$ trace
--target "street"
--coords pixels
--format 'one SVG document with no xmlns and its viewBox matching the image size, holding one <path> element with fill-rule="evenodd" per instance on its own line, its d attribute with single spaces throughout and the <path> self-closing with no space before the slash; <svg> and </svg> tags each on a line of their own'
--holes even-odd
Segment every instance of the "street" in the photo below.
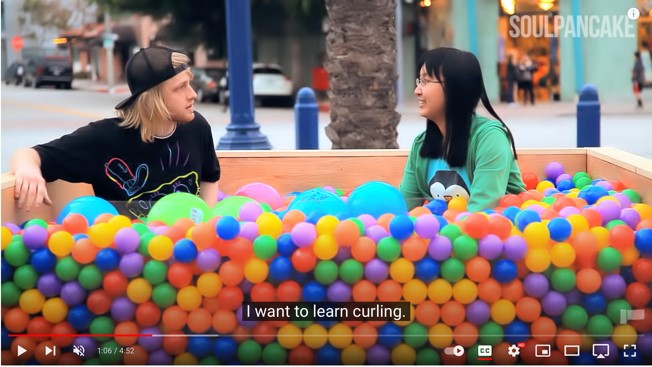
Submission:
<svg viewBox="0 0 652 367">
<path fill-rule="evenodd" d="M 113 116 L 113 106 L 127 95 L 123 92 L 114 94 L 83 89 L 59 90 L 49 88 L 35 89 L 2 85 L 1 144 L 1 169 L 8 172 L 10 155 L 17 149 L 52 140 L 92 121 Z M 566 102 L 559 102 L 528 106 L 509 106 L 504 103 L 493 107 L 512 130 L 518 148 L 576 148 L 576 133 L 575 104 Z M 614 147 L 652 159 L 652 96 L 648 90 L 645 110 L 635 110 L 633 102 L 603 104 L 601 122 L 601 145 Z M 260 125 L 262 133 L 267 136 L 275 150 L 295 149 L 294 110 L 287 108 L 256 108 L 255 119 Z M 400 148 L 409 148 L 414 137 L 425 128 L 425 122 L 417 113 L 417 105 L 411 96 L 406 96 L 406 101 L 396 108 L 402 116 L 398 129 L 399 134 L 398 141 Z M 226 132 L 225 128 L 229 122 L 230 114 L 222 112 L 222 106 L 214 103 L 197 103 L 195 109 L 204 115 L 211 125 L 215 145 Z M 331 149 L 331 144 L 323 131 L 331 118 L 328 112 L 319 112 L 319 149 Z"/>
</svg>

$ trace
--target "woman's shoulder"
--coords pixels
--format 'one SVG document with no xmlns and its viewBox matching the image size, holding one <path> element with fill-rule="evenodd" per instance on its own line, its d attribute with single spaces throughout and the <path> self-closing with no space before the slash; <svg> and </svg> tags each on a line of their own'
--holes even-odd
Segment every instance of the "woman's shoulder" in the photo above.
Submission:
<svg viewBox="0 0 652 367">
<path fill-rule="evenodd" d="M 492 129 L 496 128 L 500 129 L 504 131 L 505 129 L 504 125 L 499 121 L 495 119 L 489 118 L 483 115 L 475 114 L 472 123 L 471 131 L 472 129 L 472 135 L 492 130 Z"/>
</svg>

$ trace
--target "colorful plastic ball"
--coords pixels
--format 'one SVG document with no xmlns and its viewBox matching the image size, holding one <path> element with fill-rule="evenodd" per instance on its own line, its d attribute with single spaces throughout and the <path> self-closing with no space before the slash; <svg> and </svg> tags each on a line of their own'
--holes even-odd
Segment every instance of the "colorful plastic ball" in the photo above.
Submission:
<svg viewBox="0 0 652 367">
<path fill-rule="evenodd" d="M 137 231 L 132 228 L 122 228 L 116 233 L 115 237 L 114 242 L 116 246 L 116 250 L 121 254 L 125 254 L 133 252 L 137 250 L 140 243 L 140 236 Z"/>
<path fill-rule="evenodd" d="M 389 237 L 385 237 L 379 241 L 377 247 L 377 251 L 378 257 L 382 260 L 386 262 L 390 262 L 394 261 L 400 257 L 401 251 L 401 247 L 399 242 L 395 238 Z"/>
<path fill-rule="evenodd" d="M 315 241 L 313 246 L 313 250 L 316 256 L 321 260 L 329 260 L 335 257 L 338 253 L 339 247 L 334 237 L 331 235 L 324 234 L 326 235 L 320 235 Z"/>
<path fill-rule="evenodd" d="M 44 296 L 49 298 L 58 295 L 60 291 L 62 284 L 61 280 L 53 273 L 49 273 L 38 277 L 35 273 L 33 276 L 34 281 L 36 282 L 37 288 Z M 18 289 L 17 284 L 10 282 L 6 282 L 7 286 L 9 287 Z M 6 296 L 3 292 L 3 298 Z M 31 287 L 25 289 L 34 288 L 33 287 Z M 3 284 L 3 290 L 4 288 L 4 282 Z"/>
<path fill-rule="evenodd" d="M 635 235 L 635 247 L 639 250 L 641 254 L 646 255 L 652 255 L 652 228 L 644 228 L 637 231 Z"/>
<path fill-rule="evenodd" d="M 276 343 L 272 343 L 267 345 L 263 348 L 262 355 L 262 363 L 270 365 L 282 365 L 286 363 L 287 359 L 287 352 L 280 344 Z"/>
<path fill-rule="evenodd" d="M 196 259 L 198 252 L 197 248 L 193 241 L 189 239 L 180 239 L 174 246 L 173 252 L 174 258 L 178 261 L 182 263 L 187 263 L 191 262 Z"/>
<path fill-rule="evenodd" d="M 550 251 L 550 255 L 551 261 L 553 265 L 559 268 L 563 268 L 571 266 L 575 261 L 576 255 L 575 250 L 570 244 L 562 242 L 563 243 L 558 243 L 553 246 Z"/>
<path fill-rule="evenodd" d="M 234 217 L 230 216 L 224 216 L 217 221 L 216 228 L 216 232 L 220 238 L 226 240 L 230 240 L 235 238 L 240 232 L 240 225 L 238 221 Z"/>
<path fill-rule="evenodd" d="M 437 278 L 440 270 L 439 263 L 434 260 L 430 258 L 425 258 L 416 263 L 415 268 L 415 277 L 427 283 Z"/>
<path fill-rule="evenodd" d="M 542 308 L 544 313 L 552 317 L 561 315 L 566 308 L 567 302 L 565 297 L 561 293 L 554 291 L 550 291 L 543 297 L 542 302 Z"/>
<path fill-rule="evenodd" d="M 401 342 L 403 336 L 403 332 L 401 327 L 395 324 L 391 323 L 387 323 L 378 329 L 378 344 L 387 348 L 391 348 L 397 345 Z"/>
<path fill-rule="evenodd" d="M 453 298 L 458 302 L 464 304 L 469 304 L 474 301 L 477 297 L 477 287 L 476 283 L 468 279 L 463 279 L 453 285 Z M 412 303 L 417 303 L 416 301 Z"/>
<path fill-rule="evenodd" d="M 452 283 L 456 282 L 463 278 L 465 270 L 464 263 L 456 258 L 449 258 L 442 263 L 441 268 L 441 274 L 442 278 Z"/>
<path fill-rule="evenodd" d="M 349 301 L 352 296 L 352 292 L 351 287 L 342 281 L 338 280 L 328 286 L 327 293 L 327 300 L 334 302 L 342 302 Z"/>
<path fill-rule="evenodd" d="M 530 329 L 529 325 L 517 319 L 504 326 L 504 335 L 505 341 L 509 343 L 516 344 L 520 342 L 525 342 L 527 339 L 527 337 L 530 333 Z"/>
<path fill-rule="evenodd" d="M 245 264 L 244 269 L 244 275 L 246 280 L 254 284 L 256 284 L 265 281 L 269 273 L 268 264 L 264 261 L 256 258 L 252 258 Z"/>
<path fill-rule="evenodd" d="M 420 215 L 415 221 L 414 226 L 414 230 L 416 234 L 422 238 L 430 239 L 434 238 L 437 234 L 440 228 L 438 220 L 432 215 Z"/>
<path fill-rule="evenodd" d="M 601 198 L 609 195 L 608 191 L 603 187 L 595 185 L 590 185 L 581 190 L 578 197 L 584 199 L 590 205 L 594 204 Z"/>
<path fill-rule="evenodd" d="M 271 279 L 277 281 L 281 281 L 288 280 L 292 276 L 293 270 L 292 265 L 292 261 L 288 258 L 284 256 L 278 256 L 270 263 L 269 268 L 269 274 Z"/>
<path fill-rule="evenodd" d="M 390 351 L 386 347 L 379 345 L 375 345 L 367 350 L 367 363 L 371 365 L 385 365 L 390 364 L 390 360 L 391 356 Z M 333 364 L 339 364 L 337 362 Z"/>
<path fill-rule="evenodd" d="M 399 240 L 403 240 L 411 236 L 414 230 L 414 224 L 410 218 L 406 215 L 396 215 L 390 222 L 389 228 L 391 235 L 395 238 Z"/>
<path fill-rule="evenodd" d="M 576 305 L 571 305 L 566 309 L 562 315 L 562 323 L 565 327 L 569 329 L 578 331 L 584 329 L 588 321 L 588 315 L 584 309 L 580 306 Z"/>
<path fill-rule="evenodd" d="M 66 319 L 68 311 L 68 307 L 65 303 L 61 298 L 50 298 L 43 303 L 42 311 L 43 317 L 48 321 L 54 324 L 61 322 Z"/>
<path fill-rule="evenodd" d="M 533 272 L 542 272 L 546 270 L 550 266 L 551 260 L 550 253 L 546 249 L 536 248 L 529 251 L 525 258 L 525 264 L 528 269 Z"/>
<path fill-rule="evenodd" d="M 567 268 L 560 268 L 553 271 L 550 277 L 552 288 L 560 292 L 565 293 L 570 291 L 575 288 L 576 282 L 576 278 L 575 273 L 571 270 Z"/>
<path fill-rule="evenodd" d="M 142 255 L 138 253 L 130 253 L 125 255 L 120 259 L 119 266 L 120 271 L 127 277 L 131 278 L 139 276 L 142 272 L 144 265 L 144 259 Z"/>
<path fill-rule="evenodd" d="M 565 172 L 562 164 L 558 162 L 551 162 L 546 165 L 545 169 L 545 173 L 547 178 L 554 181 Z"/>
<path fill-rule="evenodd" d="M 622 256 L 620 252 L 614 248 L 610 247 L 606 247 L 598 252 L 597 263 L 600 269 L 608 272 L 613 271 L 617 269 L 621 266 L 622 260 Z"/>
<path fill-rule="evenodd" d="M 403 287 L 403 298 L 408 302 L 412 304 L 418 304 L 422 302 L 426 299 L 428 292 L 427 286 L 420 280 L 416 279 L 412 279 L 406 283 Z M 466 297 L 470 297 L 469 296 L 465 294 Z"/>
<path fill-rule="evenodd" d="M 601 293 L 598 292 L 590 294 L 584 295 L 582 298 L 582 305 L 587 312 L 591 315 L 601 314 L 604 313 L 607 307 L 607 301 L 605 297 Z"/>
<path fill-rule="evenodd" d="M 69 309 L 67 318 L 67 322 L 74 328 L 78 330 L 82 330 L 88 328 L 93 318 L 93 315 L 90 311 L 86 305 L 77 305 Z"/>
<path fill-rule="evenodd" d="M 154 259 L 160 261 L 164 261 L 169 259 L 173 254 L 173 249 L 174 245 L 171 239 L 166 236 L 158 235 L 152 238 L 149 242 L 147 248 L 150 256 Z"/>
<path fill-rule="evenodd" d="M 199 269 L 205 272 L 212 272 L 218 269 L 221 263 L 221 259 L 220 254 L 216 249 L 206 249 L 201 251 L 197 255 L 197 265 Z"/>
<path fill-rule="evenodd" d="M 3 257 L 0 261 L 1 261 L 0 269 L 1 273 L 1 282 L 3 283 L 9 281 L 13 278 L 13 274 L 14 270 L 6 261 Z"/>
<path fill-rule="evenodd" d="M 64 284 L 61 289 L 60 294 L 61 299 L 69 306 L 73 306 L 84 302 L 86 297 L 86 293 L 84 289 L 79 282 L 75 281 L 71 281 Z"/>
<path fill-rule="evenodd" d="M 24 292 L 20 295 L 19 302 L 19 307 L 24 311 L 29 314 L 35 314 L 41 312 L 43 306 L 45 302 L 45 298 L 37 289 L 31 289 Z"/>
<path fill-rule="evenodd" d="M 515 218 L 515 224 L 522 233 L 530 223 L 541 222 L 540 216 L 537 212 L 529 210 L 523 210 L 518 213 Z"/>
<path fill-rule="evenodd" d="M 435 260 L 439 261 L 443 261 L 447 259 L 451 256 L 453 247 L 451 240 L 447 237 L 440 235 L 432 239 L 429 244 L 428 251 L 428 255 Z"/>
<path fill-rule="evenodd" d="M 272 237 L 268 235 L 259 235 L 253 242 L 253 247 L 254 255 L 259 259 L 266 260 L 272 258 L 276 254 L 277 250 L 277 241 Z"/>
<path fill-rule="evenodd" d="M 498 258 L 502 254 L 503 250 L 503 241 L 497 236 L 493 234 L 490 234 L 481 239 L 478 244 L 478 249 L 479 255 L 488 260 L 492 260 Z"/>
<path fill-rule="evenodd" d="M 137 304 L 143 303 L 149 300 L 152 294 L 152 287 L 145 279 L 141 278 L 137 278 L 129 282 L 127 289 L 127 295 L 129 299 L 133 302 Z"/>
<path fill-rule="evenodd" d="M 102 271 L 107 272 L 118 268 L 120 260 L 120 254 L 115 250 L 110 248 L 106 248 L 99 251 L 96 256 L 95 263 L 98 268 Z"/>
<path fill-rule="evenodd" d="M 99 215 L 107 213 L 111 215 L 117 215 L 119 214 L 116 208 L 109 202 L 101 198 L 94 196 L 83 196 L 72 200 L 62 209 L 57 218 L 56 222 L 62 224 L 65 218 L 70 214 L 80 214 L 85 218 L 87 223 L 91 224 L 95 222 L 96 219 Z"/>
<path fill-rule="evenodd" d="M 602 281 L 601 290 L 607 299 L 614 299 L 622 297 L 625 293 L 627 285 L 623 277 L 618 274 L 609 274 L 604 276 Z"/>
<path fill-rule="evenodd" d="M 318 363 L 324 365 L 336 365 L 341 364 L 341 355 L 340 351 L 331 345 L 328 344 L 318 350 L 317 351 L 315 356 Z"/>
<path fill-rule="evenodd" d="M 507 259 L 501 259 L 495 263 L 492 270 L 492 274 L 495 279 L 500 282 L 504 284 L 508 283 L 517 278 L 518 272 L 516 264 L 512 261 Z"/>
<path fill-rule="evenodd" d="M 30 264 L 35 271 L 42 274 L 51 272 L 55 269 L 57 261 L 57 257 L 49 249 L 43 248 L 37 250 L 32 253 L 30 260 Z M 5 254 L 6 257 L 6 251 Z"/>
<path fill-rule="evenodd" d="M 262 235 L 266 234 L 276 238 L 282 233 L 283 227 L 282 221 L 275 214 L 268 212 L 261 214 L 256 220 L 256 224 L 258 224 L 259 232 Z"/>
<path fill-rule="evenodd" d="M 527 241 L 524 237 L 513 235 L 515 236 L 510 236 L 504 241 L 503 246 L 503 253 L 505 258 L 514 261 L 518 261 L 524 258 L 527 253 L 528 248 L 528 244 L 532 245 L 531 241 Z M 533 226 L 529 226 L 525 229 L 527 230 Z"/>
<path fill-rule="evenodd" d="M 478 300 L 471 302 L 467 307 L 466 314 L 468 321 L 477 326 L 485 325 L 490 319 L 490 309 L 489 305 L 485 302 Z"/>
<path fill-rule="evenodd" d="M 239 345 L 237 355 L 240 362 L 244 364 L 256 364 L 260 360 L 262 353 L 262 347 L 257 343 L 253 340 L 247 340 Z"/>
<path fill-rule="evenodd" d="M 469 236 L 465 235 L 461 235 L 453 241 L 453 252 L 455 257 L 463 261 L 469 260 L 477 254 L 478 250 L 478 246 L 477 241 L 473 238 Z"/>
<path fill-rule="evenodd" d="M 551 239 L 557 242 L 562 242 L 569 238 L 572 231 L 572 227 L 568 220 L 564 218 L 553 218 L 547 225 L 550 235 Z"/>
<path fill-rule="evenodd" d="M 516 311 L 515 306 L 512 302 L 502 299 L 491 305 L 491 316 L 493 320 L 497 323 L 501 325 L 506 325 L 510 323 L 514 320 L 516 316 Z"/>
<path fill-rule="evenodd" d="M 29 249 L 34 250 L 44 247 L 47 243 L 48 238 L 48 234 L 47 229 L 40 226 L 31 226 L 24 229 L 22 236 L 23 243 L 25 247 Z"/>
<path fill-rule="evenodd" d="M 304 301 L 311 302 L 320 302 L 325 301 L 327 297 L 327 293 L 326 288 L 322 285 L 315 281 L 308 281 L 304 286 L 302 292 L 302 297 Z"/>
<path fill-rule="evenodd" d="M 364 214 L 372 215 L 375 219 L 386 213 L 391 213 L 395 215 L 406 215 L 408 211 L 405 200 L 398 190 L 390 184 L 377 181 L 370 181 L 359 186 L 352 191 L 347 201 L 346 205 L 349 211 L 352 216 L 358 216 Z"/>
</svg>

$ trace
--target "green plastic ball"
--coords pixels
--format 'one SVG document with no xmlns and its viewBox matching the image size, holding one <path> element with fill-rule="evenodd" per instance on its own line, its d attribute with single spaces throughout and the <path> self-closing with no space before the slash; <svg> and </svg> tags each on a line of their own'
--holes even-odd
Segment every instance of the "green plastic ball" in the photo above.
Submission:
<svg viewBox="0 0 652 367">
<path fill-rule="evenodd" d="M 30 256 L 30 252 L 28 248 L 23 244 L 22 239 L 12 240 L 12 242 L 8 244 L 3 253 L 3 257 L 8 264 L 15 268 L 27 264 L 29 260 Z"/>
<path fill-rule="evenodd" d="M 23 265 L 16 269 L 14 273 L 14 282 L 19 288 L 24 290 L 31 289 L 36 287 L 39 276 L 35 269 L 30 265 Z"/>
<path fill-rule="evenodd" d="M 21 294 L 21 290 L 19 288 L 13 281 L 2 282 L 1 289 L 1 302 L 2 306 L 12 307 L 18 304 L 19 299 Z"/>
<path fill-rule="evenodd" d="M 150 284 L 154 286 L 158 285 L 162 283 L 166 280 L 168 268 L 163 262 L 155 260 L 150 260 L 144 265 L 143 270 L 143 276 Z"/>
<path fill-rule="evenodd" d="M 613 324 L 611 320 L 605 315 L 594 315 L 589 319 L 587 327 L 587 332 L 594 337 L 603 338 L 607 338 L 611 336 L 613 331 Z"/>
<path fill-rule="evenodd" d="M 122 347 L 115 340 L 111 340 L 102 344 L 101 347 L 104 350 L 110 350 L 114 352 L 110 353 L 105 353 L 99 354 L 99 358 L 103 364 L 108 365 L 116 365 L 121 363 L 123 358 L 123 354 L 119 352 Z"/>
<path fill-rule="evenodd" d="M 642 201 L 642 199 L 639 193 L 631 189 L 625 189 L 621 192 L 624 194 L 628 197 L 632 204 L 633 203 L 641 203 Z"/>
<path fill-rule="evenodd" d="M 463 231 L 462 230 L 458 225 L 454 224 L 450 224 L 445 226 L 440 230 L 440 235 L 442 235 L 448 238 L 451 242 L 452 243 L 454 243 L 456 239 L 462 235 L 463 235 Z"/>
<path fill-rule="evenodd" d="M 623 310 L 627 311 L 631 311 L 632 307 L 629 302 L 623 299 L 616 299 L 618 300 L 613 300 L 607 304 L 607 310 L 606 314 L 612 322 L 612 323 L 617 325 L 621 323 L 621 314 Z"/>
<path fill-rule="evenodd" d="M 611 247 L 606 247 L 599 251 L 598 255 L 597 260 L 598 267 L 602 270 L 609 272 L 619 269 L 621 265 L 622 261 L 622 256 L 620 252 L 616 249 Z"/>
<path fill-rule="evenodd" d="M 441 362 L 439 355 L 436 351 L 432 349 L 424 348 L 417 353 L 416 364 L 419 365 L 439 365 Z"/>
<path fill-rule="evenodd" d="M 441 274 L 442 278 L 450 282 L 450 283 L 454 283 L 460 280 L 464 277 L 465 269 L 463 262 L 456 258 L 449 258 L 442 263 L 441 270 Z"/>
<path fill-rule="evenodd" d="M 428 329 L 424 326 L 416 322 L 414 322 L 405 327 L 403 331 L 404 339 L 406 343 L 416 349 L 421 347 L 425 345 L 428 341 Z"/>
<path fill-rule="evenodd" d="M 556 269 L 552 272 L 551 278 L 552 288 L 560 292 L 565 293 L 570 291 L 575 288 L 576 282 L 576 274 L 572 270 L 566 268 Z"/>
<path fill-rule="evenodd" d="M 377 254 L 380 259 L 384 261 L 389 263 L 394 261 L 400 257 L 401 253 L 401 246 L 398 240 L 392 237 L 387 236 L 383 238 L 378 241 L 377 250 Z"/>
<path fill-rule="evenodd" d="M 478 251 L 478 244 L 476 240 L 466 235 L 461 235 L 454 240 L 453 245 L 453 252 L 455 257 L 463 261 L 469 260 L 477 255 Z"/>
<path fill-rule="evenodd" d="M 42 227 L 46 229 L 48 228 L 48 224 L 45 220 L 37 218 L 29 220 L 25 223 L 24 228 L 27 228 L 32 226 L 35 225 Z"/>
<path fill-rule="evenodd" d="M 492 321 L 490 321 L 485 324 L 479 328 L 479 340 L 480 344 L 491 345 L 497 345 L 503 341 L 503 328 L 498 324 Z"/>
<path fill-rule="evenodd" d="M 348 284 L 354 284 L 361 280 L 363 276 L 364 270 L 363 265 L 359 262 L 353 259 L 346 259 L 341 265 L 339 271 L 339 275 L 342 280 L 343 281 Z"/>
<path fill-rule="evenodd" d="M 324 285 L 329 285 L 336 281 L 338 276 L 338 266 L 334 261 L 328 260 L 326 261 L 320 261 L 315 268 L 314 271 L 315 280 Z"/>
<path fill-rule="evenodd" d="M 88 265 L 83 267 L 79 273 L 79 282 L 82 287 L 87 290 L 93 290 L 98 288 L 102 285 L 103 279 L 103 273 L 94 265 Z"/>
<path fill-rule="evenodd" d="M 272 343 L 265 346 L 262 352 L 262 360 L 265 365 L 282 365 L 286 363 L 287 359 L 287 352 L 280 344 L 276 343 Z"/>
<path fill-rule="evenodd" d="M 75 261 L 72 257 L 68 256 L 59 260 L 55 268 L 55 272 L 58 277 L 63 281 L 70 281 L 78 278 L 81 268 L 80 264 Z"/>
<path fill-rule="evenodd" d="M 250 365 L 255 364 L 261 359 L 262 351 L 260 344 L 252 340 L 247 340 L 239 345 L 237 353 L 239 362 L 246 365 Z"/>
<path fill-rule="evenodd" d="M 173 286 L 168 283 L 163 283 L 154 287 L 152 294 L 152 299 L 154 303 L 162 309 L 169 307 L 175 304 L 177 295 L 177 291 Z"/>
<path fill-rule="evenodd" d="M 106 316 L 101 316 L 92 320 L 89 327 L 90 334 L 96 334 L 94 335 L 105 334 L 113 334 L 115 327 L 115 323 L 110 317 Z M 95 340 L 104 341 L 111 339 L 110 337 L 106 336 L 94 336 Z"/>
<path fill-rule="evenodd" d="M 588 321 L 588 315 L 585 309 L 580 306 L 576 305 L 571 305 L 566 309 L 562 315 L 562 323 L 565 327 L 569 329 L 578 331 L 583 329 L 586 325 Z"/>
<path fill-rule="evenodd" d="M 271 258 L 276 254 L 277 250 L 277 243 L 273 236 L 266 235 L 261 235 L 256 238 L 253 243 L 253 250 L 256 257 L 263 260 L 267 260 Z"/>
</svg>

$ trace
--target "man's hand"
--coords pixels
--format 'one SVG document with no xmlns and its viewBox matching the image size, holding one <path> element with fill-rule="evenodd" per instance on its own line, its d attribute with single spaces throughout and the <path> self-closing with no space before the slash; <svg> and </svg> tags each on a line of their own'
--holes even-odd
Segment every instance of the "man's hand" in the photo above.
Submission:
<svg viewBox="0 0 652 367">
<path fill-rule="evenodd" d="M 28 212 L 33 209 L 39 209 L 42 203 L 49 205 L 53 205 L 47 193 L 45 178 L 44 180 L 40 167 L 40 158 L 35 150 L 31 149 L 24 149 L 17 152 L 12 158 L 12 166 L 11 170 L 15 177 L 15 197 L 18 201 L 18 208 L 24 208 Z"/>
</svg>

